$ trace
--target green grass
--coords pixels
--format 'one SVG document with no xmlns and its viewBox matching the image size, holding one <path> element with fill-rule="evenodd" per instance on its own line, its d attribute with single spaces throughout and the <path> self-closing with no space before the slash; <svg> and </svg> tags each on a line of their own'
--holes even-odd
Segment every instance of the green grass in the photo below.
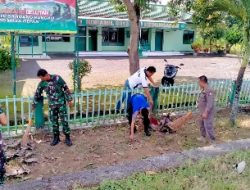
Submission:
<svg viewBox="0 0 250 190">
<path fill-rule="evenodd" d="M 200 161 L 199 163 L 188 163 L 184 166 L 180 168 L 176 169 L 172 169 L 168 171 L 162 173 L 154 174 L 142 173 L 136 174 L 126 179 L 117 181 L 108 181 L 101 184 L 100 186 L 91 188 L 83 188 L 75 186 L 74 190 L 245 190 L 250 189 L 250 170 L 249 166 L 250 162 L 250 151 L 242 151 L 230 154 L 212 159 Z M 233 168 L 233 164 L 240 162 L 240 161 L 245 160 L 247 164 L 247 166 L 243 174 L 238 174 Z"/>
</svg>

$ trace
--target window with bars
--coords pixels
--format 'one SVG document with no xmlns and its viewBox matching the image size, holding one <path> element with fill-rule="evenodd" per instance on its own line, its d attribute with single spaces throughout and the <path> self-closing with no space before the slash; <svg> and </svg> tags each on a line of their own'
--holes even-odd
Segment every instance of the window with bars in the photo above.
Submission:
<svg viewBox="0 0 250 190">
<path fill-rule="evenodd" d="M 123 28 L 103 28 L 102 33 L 102 45 L 107 46 L 123 46 L 124 44 L 125 38 L 124 40 L 125 34 L 125 29 Z"/>
<path fill-rule="evenodd" d="M 46 39 L 46 42 L 70 42 L 70 37 L 66 35 L 70 35 L 68 34 L 62 34 L 48 33 L 50 34 L 43 35 L 42 40 L 44 43 Z"/>
<path fill-rule="evenodd" d="M 20 36 L 19 40 L 20 46 L 21 47 L 28 47 L 33 45 L 34 46 L 39 46 L 39 43 L 38 36 Z"/>
<path fill-rule="evenodd" d="M 191 31 L 185 30 L 183 36 L 183 44 L 192 44 L 194 40 L 194 31 Z"/>
</svg>

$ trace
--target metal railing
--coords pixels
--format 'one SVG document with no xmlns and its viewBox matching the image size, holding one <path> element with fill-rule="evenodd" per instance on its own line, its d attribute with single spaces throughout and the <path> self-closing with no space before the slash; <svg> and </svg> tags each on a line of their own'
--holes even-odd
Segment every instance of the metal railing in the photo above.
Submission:
<svg viewBox="0 0 250 190">
<path fill-rule="evenodd" d="M 122 93 L 130 93 L 120 88 L 114 88 L 116 89 L 92 90 L 82 91 L 82 92 L 74 95 L 74 106 L 71 108 L 68 107 L 68 118 L 72 128 L 88 126 L 94 126 L 103 125 L 109 123 L 116 123 L 126 118 L 126 103 L 123 103 L 123 107 L 119 110 L 116 110 L 116 104 L 121 98 Z M 195 83 L 187 83 L 185 84 L 181 84 L 170 87 L 160 87 L 156 112 L 158 114 L 169 112 L 178 112 L 195 111 L 197 99 L 200 91 L 199 86 Z M 8 123 L 7 127 L 3 127 L 2 130 L 4 136 L 10 137 L 22 134 L 25 130 L 28 119 L 31 115 L 32 111 L 32 104 L 33 98 L 29 97 L 13 97 L 11 98 L 7 97 L 4 99 L 0 99 L 1 106 L 6 112 Z M 225 108 L 229 106 L 233 100 L 234 86 L 234 82 L 230 80 L 217 80 L 210 82 L 210 86 L 216 91 L 216 104 L 217 108 Z M 241 106 L 250 105 L 250 80 L 245 80 L 243 83 L 239 102 Z M 44 102 L 45 126 L 51 129 L 51 124 L 49 119 L 48 104 L 46 98 Z M 141 90 L 136 90 L 131 93 L 137 93 Z"/>
</svg>

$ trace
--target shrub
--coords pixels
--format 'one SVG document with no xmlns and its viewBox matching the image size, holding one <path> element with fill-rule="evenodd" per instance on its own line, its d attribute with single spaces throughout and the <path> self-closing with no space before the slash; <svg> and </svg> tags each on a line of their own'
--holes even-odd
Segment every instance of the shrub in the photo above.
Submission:
<svg viewBox="0 0 250 190">
<path fill-rule="evenodd" d="M 0 49 L 0 71 L 4 71 L 12 69 L 11 64 L 11 55 L 9 51 L 5 49 Z M 20 65 L 20 61 L 16 56 L 15 59 L 16 67 L 18 67 Z"/>
<path fill-rule="evenodd" d="M 72 62 L 69 64 L 69 68 L 73 71 L 73 82 L 75 82 L 79 81 L 79 84 L 77 86 L 78 91 L 81 91 L 82 78 L 91 72 L 92 67 L 89 63 L 88 61 L 84 60 L 79 60 L 78 67 L 78 73 L 76 78 L 74 78 L 74 63 L 76 62 Z"/>
<path fill-rule="evenodd" d="M 198 42 L 194 42 L 191 46 L 191 47 L 195 52 L 199 52 L 201 49 L 202 45 Z"/>
</svg>

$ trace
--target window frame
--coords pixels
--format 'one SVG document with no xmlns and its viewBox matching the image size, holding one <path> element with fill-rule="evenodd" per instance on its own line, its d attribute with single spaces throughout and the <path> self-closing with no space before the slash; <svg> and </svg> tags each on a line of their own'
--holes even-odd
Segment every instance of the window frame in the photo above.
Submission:
<svg viewBox="0 0 250 190">
<path fill-rule="evenodd" d="M 46 38 L 46 43 L 59 43 L 57 42 L 65 43 L 69 43 L 71 42 L 71 38 L 70 36 L 66 36 L 66 35 L 70 35 L 71 34 L 66 34 L 50 33 L 45 34 L 47 35 L 43 35 L 42 40 L 43 43 L 45 43 L 45 36 Z M 63 39 L 61 40 L 54 40 L 51 38 L 57 38 L 55 37 L 59 38 Z M 64 39 L 68 39 L 67 40 L 63 40 Z"/>
<path fill-rule="evenodd" d="M 125 28 L 113 28 L 105 27 L 103 28 L 102 29 L 102 46 L 124 46 L 125 44 Z M 115 32 L 116 34 L 116 38 L 115 42 L 110 40 L 112 34 L 110 33 L 114 32 L 113 33 Z M 104 42 L 104 37 L 107 37 L 106 38 Z M 105 36 L 104 36 L 104 33 L 106 33 Z"/>
<path fill-rule="evenodd" d="M 186 45 L 191 44 L 195 41 L 194 40 L 195 32 L 191 30 L 184 30 L 183 35 L 183 44 L 188 44 Z M 185 38 L 186 35 L 186 40 Z"/>
<path fill-rule="evenodd" d="M 22 36 L 21 34 L 19 37 L 19 46 L 23 48 L 26 47 L 33 47 L 31 46 L 36 47 L 40 46 L 39 45 L 39 38 L 38 36 L 34 36 L 28 35 L 30 36 L 24 35 Z M 28 38 L 28 41 L 27 42 L 23 42 L 22 39 L 23 38 Z M 33 37 L 33 41 L 32 39 Z"/>
</svg>

